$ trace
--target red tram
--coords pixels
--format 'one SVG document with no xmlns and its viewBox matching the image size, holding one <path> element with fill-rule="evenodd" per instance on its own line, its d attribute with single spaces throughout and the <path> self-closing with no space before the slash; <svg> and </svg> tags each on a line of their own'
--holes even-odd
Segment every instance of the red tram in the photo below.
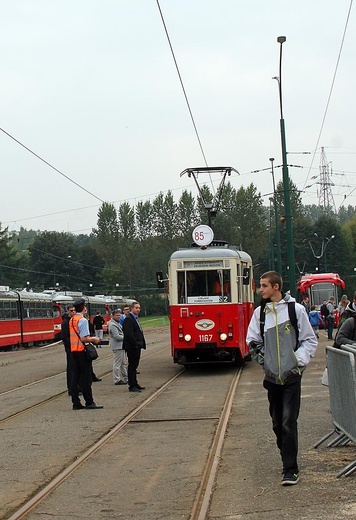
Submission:
<svg viewBox="0 0 356 520">
<path fill-rule="evenodd" d="M 24 291 L 13 291 L 3 285 L 0 289 L 0 348 L 7 347 L 15 347 L 21 345 L 26 345 L 30 346 L 34 344 L 53 339 L 53 306 L 51 296 L 41 293 L 36 293 Z"/>
<path fill-rule="evenodd" d="M 233 246 L 228 246 L 226 242 L 212 241 L 209 246 L 180 249 L 172 254 L 168 266 L 169 290 L 170 308 L 169 306 L 171 341 L 171 351 L 174 363 L 185 364 L 204 362 L 230 362 L 241 363 L 249 356 L 248 347 L 245 341 L 248 325 L 254 309 L 253 288 L 253 269 L 251 257 L 246 253 Z"/>
<path fill-rule="evenodd" d="M 80 293 L 52 293 L 52 291 L 41 293 L 36 293 L 29 291 L 15 291 L 0 285 L 0 348 L 11 348 L 23 346 L 29 346 L 60 339 L 61 333 L 62 314 L 66 311 L 67 306 L 83 295 Z M 131 301 L 103 296 L 83 296 L 87 303 L 88 315 L 91 322 L 98 311 L 100 311 L 106 323 L 109 321 L 112 309 Z M 108 326 L 104 325 L 104 332 Z"/>
<path fill-rule="evenodd" d="M 319 310 L 324 300 L 329 300 L 330 296 L 334 296 L 336 304 L 339 300 L 338 295 L 338 287 L 345 289 L 345 283 L 337 273 L 320 273 L 316 274 L 307 274 L 300 277 L 297 282 L 297 298 L 300 302 L 304 296 L 308 296 L 311 306 L 315 305 Z M 338 318 L 339 320 L 338 312 L 336 312 L 335 319 L 335 326 L 338 327 Z"/>
<path fill-rule="evenodd" d="M 53 295 L 54 316 L 54 332 L 55 338 L 60 338 L 61 325 L 63 312 L 66 312 L 67 306 L 72 304 L 76 300 L 81 297 L 85 298 L 89 321 L 92 323 L 97 312 L 100 312 L 105 321 L 105 325 L 102 327 L 105 333 L 107 330 L 107 323 L 111 318 L 111 313 L 113 309 L 119 306 L 119 305 L 116 299 L 112 297 L 102 296 L 85 296 L 80 293 L 70 292 L 68 291 L 64 293 L 60 292 Z"/>
</svg>

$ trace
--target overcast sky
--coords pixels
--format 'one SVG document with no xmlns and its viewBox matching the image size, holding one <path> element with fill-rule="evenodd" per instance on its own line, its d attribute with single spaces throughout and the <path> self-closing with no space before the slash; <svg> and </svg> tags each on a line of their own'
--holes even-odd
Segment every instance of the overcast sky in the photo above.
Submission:
<svg viewBox="0 0 356 520">
<path fill-rule="evenodd" d="M 0 33 L 0 127 L 73 180 L 104 201 L 136 203 L 171 189 L 176 200 L 186 187 L 196 195 L 196 188 L 189 178 L 179 176 L 186 167 L 204 166 L 204 160 L 196 137 L 164 30 L 156 0 L 1 0 Z M 234 188 L 255 183 L 267 203 L 273 186 L 270 172 L 250 173 L 270 166 L 269 157 L 275 157 L 275 166 L 282 164 L 280 144 L 278 82 L 271 77 L 279 75 L 279 34 L 288 38 L 283 45 L 282 85 L 287 147 L 288 152 L 311 152 L 311 155 L 290 154 L 288 163 L 304 167 L 289 169 L 290 177 L 301 191 L 304 204 L 319 203 L 318 177 L 322 145 L 333 168 L 333 194 L 337 209 L 342 203 L 356 205 L 356 65 L 356 12 L 352 10 L 322 134 L 318 140 L 338 58 L 351 0 L 249 0 L 160 0 L 160 4 L 205 154 L 209 166 L 232 166 L 241 173 L 230 178 Z M 26 228 L 89 233 L 96 224 L 100 200 L 82 190 L 28 152 L 4 133 L 0 132 L 2 191 L 0 211 L 0 221 L 11 230 Z M 282 168 L 276 168 L 276 183 L 281 179 Z"/>
</svg>

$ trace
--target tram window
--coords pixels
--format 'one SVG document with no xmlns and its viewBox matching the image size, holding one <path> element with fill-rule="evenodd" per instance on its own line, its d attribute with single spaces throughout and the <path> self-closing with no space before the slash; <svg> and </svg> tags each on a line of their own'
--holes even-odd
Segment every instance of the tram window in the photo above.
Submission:
<svg viewBox="0 0 356 520">
<path fill-rule="evenodd" d="M 217 270 L 195 271 L 178 272 L 178 299 L 179 303 L 199 303 L 203 297 L 205 303 L 218 303 L 231 301 L 231 293 L 230 270 L 224 270 L 221 269 Z"/>
<path fill-rule="evenodd" d="M 238 279 L 242 281 L 239 284 L 239 289 L 240 301 L 244 302 L 245 301 L 249 301 L 249 293 L 250 273 L 250 269 L 242 264 L 241 269 L 242 276 Z"/>
</svg>

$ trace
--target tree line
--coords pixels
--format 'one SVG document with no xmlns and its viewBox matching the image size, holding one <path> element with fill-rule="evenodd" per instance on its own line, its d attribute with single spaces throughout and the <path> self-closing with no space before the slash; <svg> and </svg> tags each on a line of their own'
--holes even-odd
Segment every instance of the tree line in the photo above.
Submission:
<svg viewBox="0 0 356 520">
<path fill-rule="evenodd" d="M 81 291 L 85 294 L 118 294 L 128 297 L 141 298 L 145 295 L 159 295 L 155 277 L 156 271 L 167 272 L 167 264 L 170 256 L 177 248 L 190 246 L 192 239 L 192 231 L 198 224 L 208 224 L 208 215 L 201 196 L 194 197 L 191 192 L 184 191 L 176 202 L 170 190 L 166 194 L 161 193 L 152 200 L 140 201 L 134 206 L 125 201 L 116 208 L 112 203 L 104 202 L 98 212 L 97 224 L 90 234 L 75 235 L 63 232 L 26 230 L 22 227 L 18 233 L 10 233 L 8 229 L 0 229 L 0 285 L 41 291 L 45 289 Z M 228 182 L 221 191 L 219 207 L 213 225 L 215 237 L 237 246 L 251 255 L 254 265 L 254 277 L 257 281 L 264 271 L 277 267 L 276 232 L 276 216 L 279 222 L 282 265 L 282 274 L 288 289 L 288 277 L 285 228 L 284 221 L 283 185 L 281 181 L 276 188 L 275 200 L 270 200 L 270 206 L 265 206 L 261 195 L 253 184 L 236 189 Z M 291 201 L 296 272 L 300 274 L 316 272 L 317 266 L 321 272 L 337 272 L 346 281 L 348 296 L 352 295 L 356 287 L 356 226 L 355 206 L 341 207 L 336 215 L 331 208 L 322 209 L 315 205 L 303 205 L 297 188 L 291 181 Z M 213 195 L 208 186 L 204 185 L 202 191 L 205 201 L 213 201 Z M 322 258 L 317 259 L 324 244 L 327 244 Z"/>
</svg>

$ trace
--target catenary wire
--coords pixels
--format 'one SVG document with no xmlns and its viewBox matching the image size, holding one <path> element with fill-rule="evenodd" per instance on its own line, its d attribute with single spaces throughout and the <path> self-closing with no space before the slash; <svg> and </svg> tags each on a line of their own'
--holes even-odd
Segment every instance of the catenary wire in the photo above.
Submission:
<svg viewBox="0 0 356 520">
<path fill-rule="evenodd" d="M 162 22 L 166 35 L 167 39 L 171 52 L 175 65 L 179 79 L 185 99 L 191 119 L 195 132 L 203 157 L 206 167 L 208 167 L 207 161 L 201 141 L 197 128 L 195 121 L 190 105 L 178 65 L 173 48 L 168 32 L 164 17 L 160 5 L 159 0 L 156 0 L 157 4 L 160 14 Z M 215 195 L 215 190 L 212 181 L 210 173 L 209 175 L 214 193 Z"/>
<path fill-rule="evenodd" d="M 346 34 L 347 29 L 352 7 L 353 0 L 351 0 L 350 3 L 345 25 L 341 43 L 337 60 L 333 77 L 324 113 L 321 126 L 312 158 L 310 167 L 305 181 L 305 185 L 307 184 L 309 179 L 310 171 L 314 162 L 315 157 L 319 144 L 321 136 L 324 126 L 329 106 L 335 82 L 340 60 Z"/>
<path fill-rule="evenodd" d="M 41 157 L 25 145 L 9 133 L 2 128 L 0 126 L 0 129 L 3 133 L 9 137 L 25 149 L 37 158 L 54 170 L 62 176 L 71 182 L 84 191 L 98 200 L 103 203 L 104 201 L 81 185 L 62 172 L 47 161 Z"/>
</svg>

